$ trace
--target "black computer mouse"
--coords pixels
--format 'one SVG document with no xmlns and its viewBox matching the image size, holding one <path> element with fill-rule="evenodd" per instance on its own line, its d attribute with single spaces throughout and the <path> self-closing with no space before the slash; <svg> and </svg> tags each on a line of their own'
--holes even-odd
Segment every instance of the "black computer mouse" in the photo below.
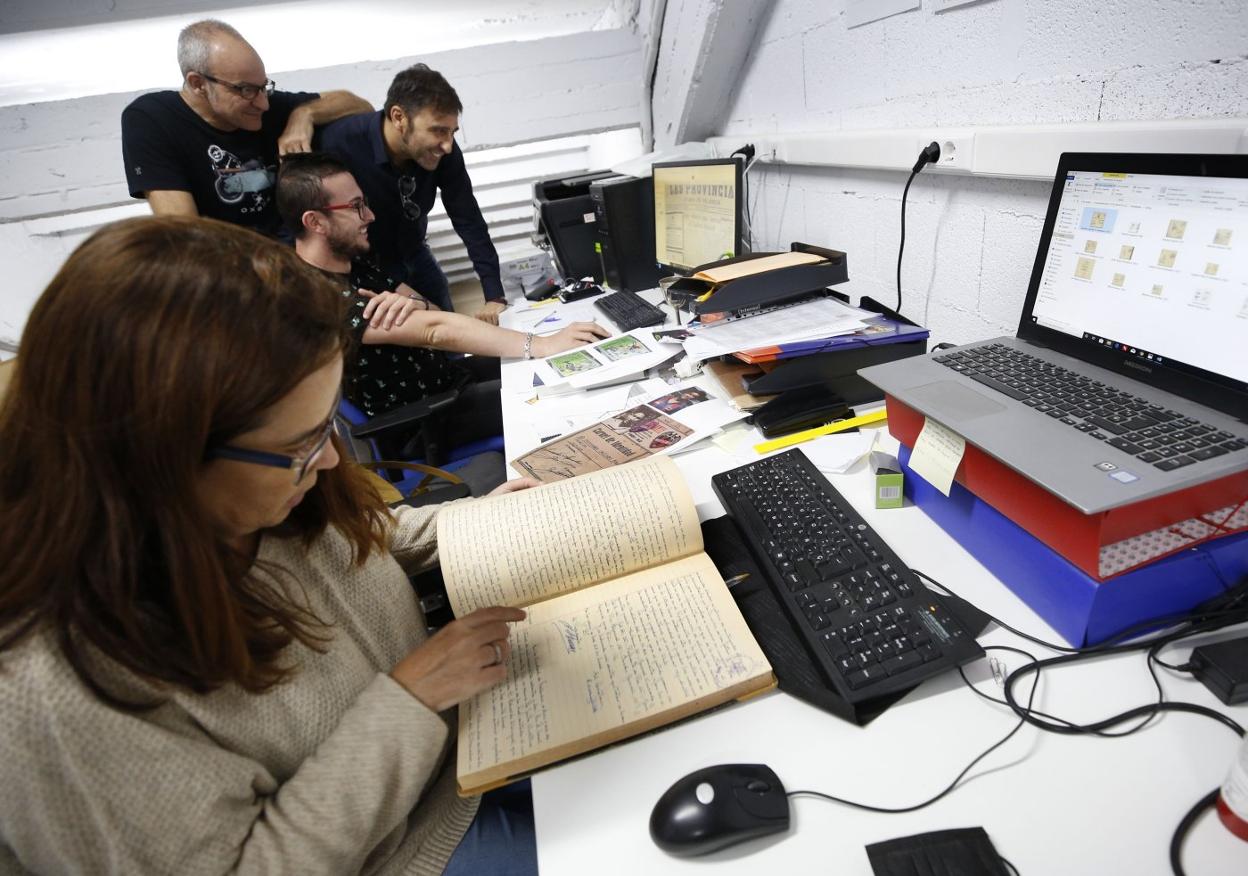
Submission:
<svg viewBox="0 0 1248 876">
<path fill-rule="evenodd" d="M 709 853 L 743 841 L 786 830 L 790 823 L 789 805 L 785 789 L 773 770 L 763 764 L 724 764 L 695 771 L 676 782 L 660 797 L 651 814 L 650 833 L 653 840 L 663 850 L 676 856 L 695 856 Z"/>
</svg>

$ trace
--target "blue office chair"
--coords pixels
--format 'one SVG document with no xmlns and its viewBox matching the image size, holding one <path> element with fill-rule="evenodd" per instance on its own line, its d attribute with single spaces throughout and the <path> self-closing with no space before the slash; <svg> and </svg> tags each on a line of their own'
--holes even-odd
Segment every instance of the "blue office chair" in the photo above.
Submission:
<svg viewBox="0 0 1248 876">
<path fill-rule="evenodd" d="M 340 401 L 336 419 L 342 442 L 357 463 L 375 472 L 397 490 L 397 500 L 390 503 L 416 506 L 440 503 L 472 495 L 483 495 L 506 478 L 502 436 L 496 436 L 452 448 L 421 461 L 408 458 L 408 451 L 423 442 L 408 440 L 410 435 L 421 432 L 422 421 L 433 427 L 430 415 L 451 405 L 458 396 L 458 390 L 452 390 L 393 410 L 371 419 L 345 398 Z M 433 632 L 453 619 L 440 569 L 435 568 L 410 578 L 429 631 Z"/>
<path fill-rule="evenodd" d="M 442 432 L 431 416 L 451 405 L 458 396 L 458 390 L 452 390 L 394 409 L 371 419 L 344 397 L 338 407 L 339 431 L 358 463 L 376 471 L 413 504 L 440 502 L 468 495 L 483 495 L 506 478 L 502 436 L 496 436 L 449 448 L 437 437 Z"/>
</svg>

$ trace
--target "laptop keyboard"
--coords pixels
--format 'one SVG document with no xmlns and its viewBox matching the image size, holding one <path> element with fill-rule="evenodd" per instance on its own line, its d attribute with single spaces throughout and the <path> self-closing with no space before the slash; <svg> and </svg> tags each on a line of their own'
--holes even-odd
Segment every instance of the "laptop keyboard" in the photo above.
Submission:
<svg viewBox="0 0 1248 876">
<path fill-rule="evenodd" d="M 992 344 L 936 356 L 933 360 L 1068 425 L 1166 472 L 1248 448 L 1248 441 L 1189 416 L 1148 401 L 1083 375 L 1001 344 Z"/>
</svg>

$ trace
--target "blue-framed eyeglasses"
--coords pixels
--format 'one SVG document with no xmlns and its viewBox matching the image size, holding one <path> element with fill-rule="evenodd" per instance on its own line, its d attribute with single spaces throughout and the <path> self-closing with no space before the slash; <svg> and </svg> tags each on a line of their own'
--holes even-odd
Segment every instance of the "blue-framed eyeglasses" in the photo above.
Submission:
<svg viewBox="0 0 1248 876">
<path fill-rule="evenodd" d="M 226 445 L 219 445 L 209 449 L 206 455 L 208 459 L 227 459 L 272 467 L 290 469 L 295 473 L 295 484 L 301 483 L 310 467 L 322 454 L 334 430 L 334 421 L 331 415 L 307 453 L 293 456 Z"/>
</svg>

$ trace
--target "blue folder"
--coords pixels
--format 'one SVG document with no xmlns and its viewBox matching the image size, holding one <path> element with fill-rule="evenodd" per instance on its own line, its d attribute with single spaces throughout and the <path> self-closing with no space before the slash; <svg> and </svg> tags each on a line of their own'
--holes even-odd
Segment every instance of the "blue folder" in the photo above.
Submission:
<svg viewBox="0 0 1248 876">
<path fill-rule="evenodd" d="M 883 316 L 877 316 L 866 320 L 870 328 L 852 333 L 828 338 L 794 342 L 775 346 L 775 361 L 835 350 L 839 351 L 927 339 L 930 333 L 927 328 L 899 322 Z"/>
<path fill-rule="evenodd" d="M 1232 587 L 1248 573 L 1248 532 L 1213 539 L 1099 583 L 956 482 L 948 498 L 908 467 L 911 450 L 903 445 L 898 456 L 904 470 L 904 494 L 1074 646 L 1097 644 L 1133 626 L 1180 614 Z"/>
</svg>

